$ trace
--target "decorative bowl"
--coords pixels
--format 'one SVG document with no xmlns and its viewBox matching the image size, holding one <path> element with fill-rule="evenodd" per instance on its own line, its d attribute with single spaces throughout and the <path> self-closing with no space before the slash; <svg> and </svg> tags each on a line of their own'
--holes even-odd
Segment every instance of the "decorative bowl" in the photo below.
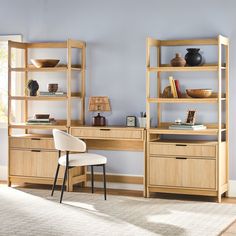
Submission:
<svg viewBox="0 0 236 236">
<path fill-rule="evenodd" d="M 211 96 L 212 94 L 212 89 L 186 89 L 186 91 L 187 95 L 193 98 L 207 98 Z"/>
<path fill-rule="evenodd" d="M 58 84 L 48 84 L 48 92 L 57 92 L 58 88 Z"/>
<path fill-rule="evenodd" d="M 32 64 L 37 68 L 50 67 L 54 67 L 58 64 L 60 60 L 56 59 L 31 59 Z"/>
<path fill-rule="evenodd" d="M 51 114 L 35 114 L 34 117 L 35 115 L 35 119 L 49 119 L 50 115 Z"/>
</svg>

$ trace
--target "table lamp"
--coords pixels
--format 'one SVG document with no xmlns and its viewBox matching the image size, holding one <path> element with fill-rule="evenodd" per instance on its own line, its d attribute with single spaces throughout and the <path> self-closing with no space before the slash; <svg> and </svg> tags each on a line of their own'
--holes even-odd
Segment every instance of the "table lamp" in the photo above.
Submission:
<svg viewBox="0 0 236 236">
<path fill-rule="evenodd" d="M 93 117 L 93 120 L 92 125 L 95 126 L 105 126 L 106 124 L 106 119 L 105 117 L 100 115 L 100 112 L 107 112 L 111 111 L 110 103 L 109 101 L 109 97 L 105 96 L 97 96 L 95 97 L 90 97 L 89 100 L 89 111 L 96 112 L 98 112 L 97 116 Z"/>
</svg>

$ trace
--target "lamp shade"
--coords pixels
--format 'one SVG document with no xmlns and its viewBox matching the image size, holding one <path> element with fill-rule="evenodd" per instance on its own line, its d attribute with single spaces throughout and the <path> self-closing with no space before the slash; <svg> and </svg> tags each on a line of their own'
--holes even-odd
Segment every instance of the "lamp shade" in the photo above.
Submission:
<svg viewBox="0 0 236 236">
<path fill-rule="evenodd" d="M 111 110 L 110 104 L 109 97 L 105 96 L 93 96 L 95 97 L 90 97 L 89 100 L 89 111 L 95 111 L 99 112 L 99 111 L 103 112 L 107 111 L 106 112 L 112 111 Z"/>
</svg>

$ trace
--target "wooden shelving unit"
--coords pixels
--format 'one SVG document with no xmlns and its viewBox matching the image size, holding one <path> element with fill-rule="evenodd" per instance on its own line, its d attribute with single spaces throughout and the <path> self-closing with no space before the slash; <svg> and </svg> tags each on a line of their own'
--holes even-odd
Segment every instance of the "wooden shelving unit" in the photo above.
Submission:
<svg viewBox="0 0 236 236">
<path fill-rule="evenodd" d="M 83 125 L 85 121 L 85 54 L 86 46 L 85 42 L 70 39 L 62 42 L 24 43 L 9 41 L 8 56 L 8 87 L 9 94 L 8 101 L 8 122 L 9 144 L 9 172 L 8 181 L 9 185 L 20 182 L 39 183 L 51 184 L 53 180 L 57 164 L 57 153 L 55 149 L 52 136 L 44 133 L 49 131 L 55 128 L 63 130 L 68 132 L 72 124 Z M 46 73 L 63 73 L 64 77 L 59 80 L 65 79 L 67 88 L 66 95 L 62 96 L 29 96 L 27 89 L 23 89 L 23 94 L 19 95 L 12 94 L 12 73 L 19 73 L 23 73 L 22 88 L 26 88 L 28 80 L 31 74 L 43 72 Z M 31 101 L 44 102 L 55 102 L 66 101 L 66 108 L 61 108 L 61 113 L 65 115 L 65 120 L 58 120 L 56 117 L 56 122 L 50 125 L 40 124 L 26 124 L 29 117 L 29 108 Z M 29 64 L 30 58 L 29 59 L 30 51 L 34 49 L 62 49 L 66 50 L 66 64 L 62 64 L 54 67 L 37 68 Z M 71 170 L 70 178 L 68 181 L 69 190 L 71 190 L 73 184 L 77 182 L 83 182 L 86 178 L 85 168 L 75 168 L 75 170 Z M 24 112 L 22 122 L 15 123 L 11 120 L 12 104 L 15 101 L 21 101 L 23 105 L 21 108 Z M 24 57 L 24 65 L 18 65 L 12 68 L 12 61 L 11 52 L 15 49 L 21 49 Z M 77 99 L 80 108 L 78 120 L 72 120 L 72 100 Z M 80 91 L 74 92 L 71 87 L 72 79 L 72 73 L 76 73 L 76 80 L 78 76 Z M 81 65 L 73 64 L 72 49 L 76 49 L 76 55 Z M 15 135 L 13 131 L 17 129 L 24 130 L 23 134 L 19 135 Z M 59 173 L 60 177 L 59 184 L 61 181 L 62 173 Z M 41 134 L 36 134 L 35 130 L 40 131 Z M 72 180 L 75 176 L 76 180 Z M 20 116 L 23 114 L 16 114 Z"/>
<path fill-rule="evenodd" d="M 215 196 L 220 203 L 222 194 L 227 194 L 228 190 L 229 168 L 228 170 L 229 160 L 228 148 L 229 132 L 229 39 L 220 35 L 216 38 L 211 39 L 175 40 L 160 40 L 148 38 L 146 48 L 146 102 L 147 124 L 147 150 L 145 182 L 145 188 L 148 196 L 153 192 L 158 192 Z M 203 72 L 209 72 L 216 73 L 218 80 L 218 87 L 217 96 L 203 99 L 187 98 L 162 98 L 161 77 L 162 72 L 198 73 Z M 207 124 L 207 129 L 203 130 L 170 130 L 166 122 L 162 121 L 162 104 L 166 103 L 181 104 L 187 103 L 196 104 L 216 104 L 218 115 L 218 120 L 217 124 Z M 187 66 L 183 67 L 173 67 L 162 63 L 161 58 L 161 48 L 164 47 L 187 46 L 205 45 L 214 46 L 218 52 L 218 63 L 214 64 L 206 64 L 201 66 L 191 67 Z M 157 127 L 150 127 L 150 106 L 154 103 L 157 107 Z M 151 97 L 150 94 L 151 73 L 156 73 L 157 85 L 157 97 Z M 157 52 L 157 66 L 151 66 L 151 48 L 155 48 Z M 209 137 L 213 137 L 214 141 L 208 141 L 198 146 L 198 142 L 194 136 L 200 136 L 203 141 Z M 222 121 L 223 103 L 225 104 L 225 123 Z M 169 137 L 170 141 L 162 140 L 163 135 Z M 223 83 L 225 83 L 225 94 L 222 95 Z M 222 58 L 224 49 L 225 55 L 225 62 Z M 181 135 L 181 138 L 173 139 Z"/>
</svg>

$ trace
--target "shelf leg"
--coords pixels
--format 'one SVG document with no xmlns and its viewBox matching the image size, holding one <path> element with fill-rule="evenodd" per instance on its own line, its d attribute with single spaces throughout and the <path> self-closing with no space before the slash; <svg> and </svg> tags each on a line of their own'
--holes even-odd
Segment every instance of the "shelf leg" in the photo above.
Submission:
<svg viewBox="0 0 236 236">
<path fill-rule="evenodd" d="M 224 194 L 224 196 L 228 198 L 229 196 L 229 191 L 226 191 Z"/>
</svg>

